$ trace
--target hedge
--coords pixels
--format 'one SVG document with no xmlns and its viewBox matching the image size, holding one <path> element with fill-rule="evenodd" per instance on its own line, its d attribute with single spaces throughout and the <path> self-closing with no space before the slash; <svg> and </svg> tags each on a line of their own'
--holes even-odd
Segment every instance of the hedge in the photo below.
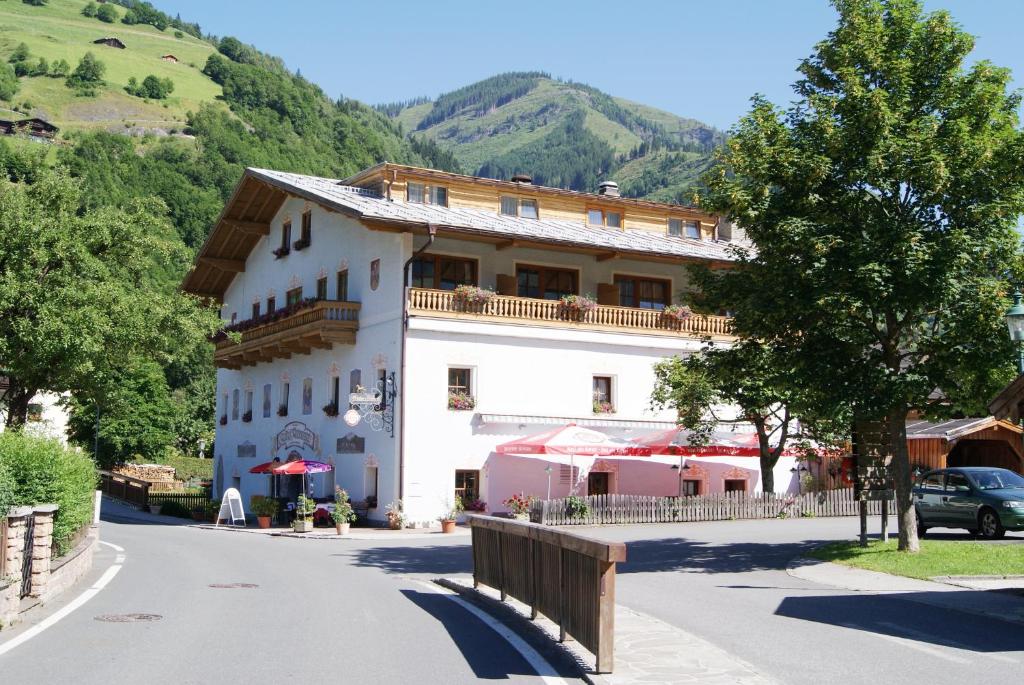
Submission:
<svg viewBox="0 0 1024 685">
<path fill-rule="evenodd" d="M 89 456 L 69 449 L 54 439 L 34 436 L 12 431 L 0 433 L 0 474 L 6 471 L 13 482 L 13 506 L 31 506 L 47 503 L 57 504 L 59 508 L 54 521 L 54 534 L 55 554 L 59 556 L 65 552 L 77 531 L 91 522 L 93 513 L 93 503 L 97 480 L 94 463 Z"/>
</svg>

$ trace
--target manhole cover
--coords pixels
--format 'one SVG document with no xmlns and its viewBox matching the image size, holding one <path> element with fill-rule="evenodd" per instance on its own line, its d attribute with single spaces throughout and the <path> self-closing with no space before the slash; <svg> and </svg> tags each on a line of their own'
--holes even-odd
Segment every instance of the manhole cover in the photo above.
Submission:
<svg viewBox="0 0 1024 685">
<path fill-rule="evenodd" d="M 248 583 L 214 583 L 216 584 L 211 584 L 207 587 L 218 589 L 251 589 L 260 587 L 256 584 Z"/>
<path fill-rule="evenodd" d="M 108 614 L 95 616 L 94 620 L 106 622 L 149 622 L 162 620 L 163 616 L 157 614 L 141 613 L 131 613 L 127 614 Z"/>
</svg>

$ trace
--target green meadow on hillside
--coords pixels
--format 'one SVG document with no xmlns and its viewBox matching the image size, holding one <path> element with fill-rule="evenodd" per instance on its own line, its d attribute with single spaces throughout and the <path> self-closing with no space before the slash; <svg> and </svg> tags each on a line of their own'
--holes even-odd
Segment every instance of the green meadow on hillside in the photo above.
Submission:
<svg viewBox="0 0 1024 685">
<path fill-rule="evenodd" d="M 182 127 L 187 111 L 197 109 L 201 103 L 212 101 L 221 93 L 221 88 L 201 72 L 209 55 L 215 51 L 214 46 L 186 34 L 177 39 L 173 27 L 162 32 L 151 26 L 104 22 L 81 15 L 86 0 L 50 0 L 45 6 L 34 6 L 12 0 L 0 0 L 0 55 L 5 61 L 18 44 L 25 43 L 30 49 L 32 63 L 42 56 L 51 63 L 62 58 L 74 68 L 85 52 L 91 52 L 106 65 L 105 86 L 95 97 L 80 97 L 64 85 L 63 79 L 44 77 L 22 77 L 19 90 L 7 108 L 15 105 L 62 127 L 87 128 L 113 128 L 119 125 L 136 125 L 146 127 Z M 173 94 L 164 101 L 146 100 L 126 94 L 124 88 L 131 76 L 141 81 L 148 74 L 173 80 L 175 88 Z M 117 37 L 128 47 L 123 50 L 93 43 L 96 38 Z M 170 53 L 179 59 L 178 63 L 163 61 L 160 57 Z M 125 9 L 114 6 L 121 16 Z"/>
</svg>

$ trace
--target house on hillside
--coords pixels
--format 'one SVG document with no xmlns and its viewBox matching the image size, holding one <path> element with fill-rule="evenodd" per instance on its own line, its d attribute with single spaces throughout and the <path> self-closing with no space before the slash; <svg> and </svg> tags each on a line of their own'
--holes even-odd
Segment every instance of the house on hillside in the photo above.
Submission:
<svg viewBox="0 0 1024 685">
<path fill-rule="evenodd" d="M 249 472 L 264 461 L 309 459 L 333 464 L 333 472 L 308 477 L 314 497 L 329 497 L 335 483 L 368 504 L 371 518 L 382 520 L 386 503 L 401 499 L 411 523 L 432 523 L 458 496 L 497 512 L 512 494 L 562 497 L 571 492 L 671 495 L 759 489 L 758 459 L 744 453 L 701 457 L 599 458 L 583 467 L 570 452 L 499 454 L 499 444 L 530 439 L 568 425 L 569 439 L 626 441 L 675 427 L 674 413 L 650 409 L 654 362 L 733 340 L 725 316 L 690 316 L 674 306 L 688 288 L 687 264 L 729 265 L 732 256 L 717 218 L 690 207 L 620 197 L 613 182 L 587 193 L 535 186 L 527 176 L 498 181 L 384 162 L 342 181 L 261 169 L 247 169 L 183 283 L 184 290 L 220 302 L 227 330 L 239 333 L 239 342 L 220 334 L 214 351 L 217 374 L 216 496 L 228 487 L 240 488 L 245 503 L 253 493 L 295 498 L 302 479 Z M 781 459 L 775 481 L 783 488 L 798 489 L 792 457 Z"/>
<path fill-rule="evenodd" d="M 67 444 L 67 434 L 70 412 L 65 402 L 71 397 L 69 393 L 60 393 L 42 392 L 36 394 L 31 400 L 28 406 L 28 413 L 25 431 L 37 436 L 54 438 L 60 440 L 63 444 Z M 0 398 L 6 393 L 9 385 L 7 377 L 0 376 Z M 4 431 L 7 419 L 6 411 L 0 410 L 0 432 Z"/>
<path fill-rule="evenodd" d="M 93 41 L 94 44 L 98 44 L 105 45 L 109 47 L 117 48 L 122 49 L 126 49 L 126 45 L 119 39 L 115 37 L 103 37 L 105 38 L 100 38 Z"/>
<path fill-rule="evenodd" d="M 40 118 L 28 118 L 19 120 L 0 120 L 0 135 L 26 135 L 35 139 L 50 140 L 54 138 L 59 131 L 58 127 Z"/>
<path fill-rule="evenodd" d="M 162 61 L 173 63 L 179 63 L 179 59 L 172 54 L 166 54 L 161 57 Z"/>
</svg>

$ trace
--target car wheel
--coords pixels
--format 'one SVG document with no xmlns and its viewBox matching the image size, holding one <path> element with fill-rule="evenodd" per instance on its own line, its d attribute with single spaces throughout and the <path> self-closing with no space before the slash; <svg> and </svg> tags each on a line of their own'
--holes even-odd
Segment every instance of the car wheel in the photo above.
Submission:
<svg viewBox="0 0 1024 685">
<path fill-rule="evenodd" d="M 923 538 L 928 530 L 927 526 L 924 525 L 923 520 L 921 514 L 919 510 L 915 509 L 915 513 L 917 525 L 917 534 L 918 538 Z"/>
<path fill-rule="evenodd" d="M 981 536 L 986 539 L 997 539 L 1003 537 L 1005 530 L 996 512 L 986 508 L 981 511 L 979 515 L 979 532 Z"/>
</svg>

